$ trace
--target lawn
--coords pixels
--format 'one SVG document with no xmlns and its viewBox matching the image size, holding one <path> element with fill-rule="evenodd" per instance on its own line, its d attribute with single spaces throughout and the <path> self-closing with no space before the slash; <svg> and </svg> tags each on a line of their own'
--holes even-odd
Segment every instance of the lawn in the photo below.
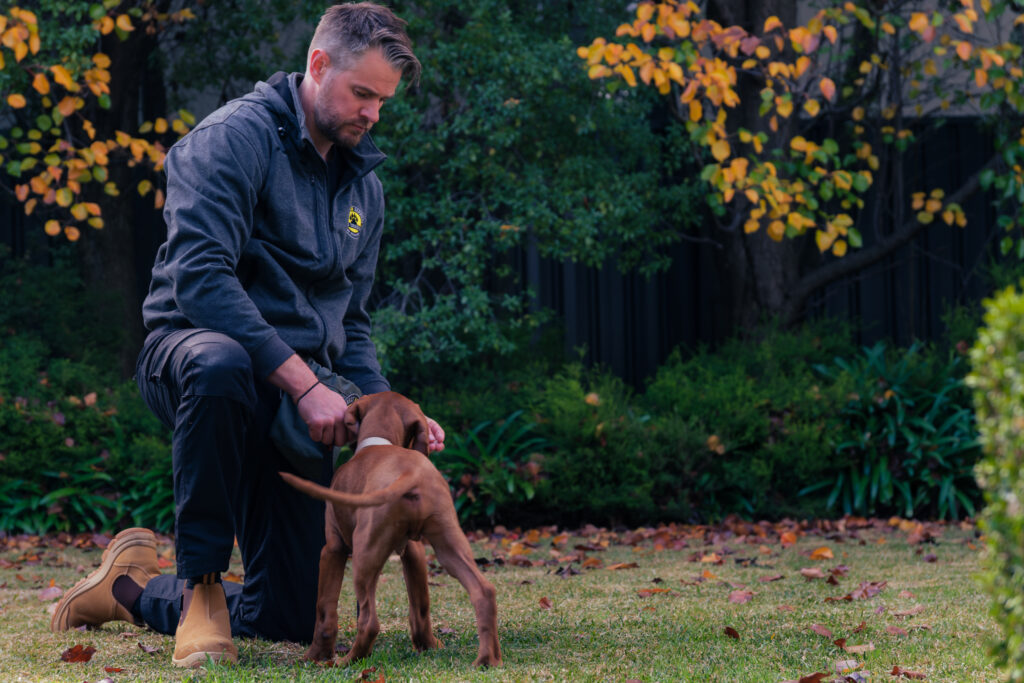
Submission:
<svg viewBox="0 0 1024 683">
<path fill-rule="evenodd" d="M 843 520 L 836 522 L 759 524 L 734 522 L 713 526 L 673 526 L 615 531 L 590 527 L 569 532 L 547 529 L 472 534 L 476 553 L 499 592 L 499 627 L 505 666 L 480 672 L 470 668 L 476 652 L 476 633 L 468 597 L 454 580 L 439 572 L 431 580 L 434 627 L 445 647 L 422 654 L 413 653 L 407 634 L 405 593 L 398 561 L 388 562 L 377 596 L 382 629 L 371 657 L 347 668 L 303 664 L 301 644 L 240 640 L 240 665 L 185 672 L 170 665 L 174 639 L 119 622 L 88 632 L 49 633 L 49 613 L 61 592 L 98 564 L 106 536 L 10 537 L 0 540 L 0 681 L 114 681 L 665 681 L 999 681 L 999 675 L 987 662 L 987 643 L 999 635 L 976 581 L 981 547 L 973 525 L 922 525 L 906 520 Z M 341 598 L 341 647 L 354 637 L 354 600 L 348 575 Z M 87 662 L 66 662 L 61 656 L 76 647 L 96 649 Z M 160 556 L 172 567 L 173 549 L 169 539 L 161 539 Z"/>
</svg>

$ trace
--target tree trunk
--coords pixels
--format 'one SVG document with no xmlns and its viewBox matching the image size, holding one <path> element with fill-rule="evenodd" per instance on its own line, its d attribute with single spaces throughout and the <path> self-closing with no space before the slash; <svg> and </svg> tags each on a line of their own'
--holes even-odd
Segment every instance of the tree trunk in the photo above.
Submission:
<svg viewBox="0 0 1024 683">
<path fill-rule="evenodd" d="M 764 228 L 747 235 L 738 220 L 717 235 L 723 244 L 717 262 L 725 297 L 719 328 L 727 334 L 752 330 L 768 319 L 778 316 L 785 307 L 788 293 L 799 277 L 799 256 L 804 240 L 785 239 L 775 243 Z M 797 13 L 796 0 L 710 0 L 707 16 L 723 25 L 737 25 L 752 33 L 760 33 L 766 19 L 775 15 L 787 26 L 795 26 Z M 749 78 L 741 78 L 737 85 L 741 103 L 739 110 L 731 118 L 731 125 L 753 131 L 766 130 L 767 122 L 758 113 L 760 101 L 759 92 L 763 85 Z"/>
<path fill-rule="evenodd" d="M 117 157 L 112 155 L 108 178 L 119 188 L 120 194 L 115 204 L 107 204 L 103 229 L 86 231 L 78 244 L 83 279 L 89 292 L 96 295 L 89 300 L 109 303 L 112 297 L 99 295 L 113 293 L 118 310 L 116 315 L 123 337 L 119 359 L 119 370 L 124 378 L 132 376 L 137 355 L 145 335 L 141 319 L 141 304 L 148 285 L 148 270 L 139 266 L 155 252 L 153 231 L 161 232 L 160 216 L 151 207 L 153 194 L 141 199 L 136 190 L 138 182 L 148 174 L 144 164 L 129 168 L 121 151 Z M 117 130 L 136 135 L 142 120 L 151 120 L 164 113 L 166 106 L 162 73 L 155 63 L 154 56 L 158 48 L 157 38 L 139 27 L 124 42 L 113 35 L 104 36 L 101 49 L 111 57 L 110 110 L 96 108 L 91 112 L 98 139 L 114 139 Z M 101 193 L 103 189 L 95 188 L 93 192 Z"/>
</svg>

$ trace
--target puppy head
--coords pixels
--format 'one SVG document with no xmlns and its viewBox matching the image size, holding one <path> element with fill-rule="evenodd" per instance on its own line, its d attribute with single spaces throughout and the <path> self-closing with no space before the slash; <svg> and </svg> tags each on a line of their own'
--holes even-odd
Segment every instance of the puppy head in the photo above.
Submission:
<svg viewBox="0 0 1024 683">
<path fill-rule="evenodd" d="M 346 426 L 351 433 L 357 434 L 357 440 L 373 436 L 385 438 L 397 445 L 419 451 L 426 456 L 428 452 L 429 432 L 425 415 L 416 403 L 396 392 L 382 392 L 361 397 L 350 405 L 345 417 Z"/>
</svg>

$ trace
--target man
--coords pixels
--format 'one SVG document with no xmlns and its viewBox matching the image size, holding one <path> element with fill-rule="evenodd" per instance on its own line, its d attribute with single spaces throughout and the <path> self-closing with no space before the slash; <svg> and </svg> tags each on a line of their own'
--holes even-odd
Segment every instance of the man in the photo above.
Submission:
<svg viewBox="0 0 1024 683">
<path fill-rule="evenodd" d="M 383 194 L 373 169 L 384 160 L 367 133 L 404 78 L 415 82 L 421 70 L 401 21 L 388 9 L 369 3 L 336 5 L 325 12 L 308 49 L 305 74 L 278 74 L 213 113 L 168 152 L 165 215 L 169 235 L 157 254 L 150 291 L 142 311 L 150 333 L 139 357 L 137 380 L 146 403 L 172 429 L 177 577 L 159 574 L 153 533 L 141 528 L 118 533 L 106 550 L 100 567 L 68 592 L 58 605 L 50 627 L 56 631 L 118 619 L 143 624 L 177 637 L 173 662 L 183 667 L 238 659 L 232 635 L 299 641 L 312 638 L 320 550 L 324 542 L 323 503 L 302 496 L 278 478 L 277 471 L 291 467 L 269 438 L 269 428 L 282 400 L 293 402 L 312 439 L 325 447 L 320 483 L 330 481 L 329 447 L 350 441 L 345 425 L 346 399 L 320 382 L 305 360 L 313 360 L 351 381 L 361 394 L 389 390 L 376 357 L 366 306 L 373 279 L 383 223 Z M 236 537 L 245 569 L 245 585 L 221 583 Z M 444 430 L 430 420 L 432 450 L 443 449 Z"/>
</svg>

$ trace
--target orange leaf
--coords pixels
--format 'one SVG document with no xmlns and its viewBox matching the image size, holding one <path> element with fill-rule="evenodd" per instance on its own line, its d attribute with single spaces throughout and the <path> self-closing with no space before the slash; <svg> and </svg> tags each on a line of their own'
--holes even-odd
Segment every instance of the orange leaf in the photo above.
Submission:
<svg viewBox="0 0 1024 683">
<path fill-rule="evenodd" d="M 808 628 L 813 632 L 824 637 L 831 639 L 833 634 L 829 629 L 820 624 L 814 623 Z"/>
<path fill-rule="evenodd" d="M 545 596 L 539 599 L 539 606 L 543 609 L 552 609 L 552 601 L 547 597 Z"/>
<path fill-rule="evenodd" d="M 44 73 L 38 72 L 33 79 L 32 87 L 42 95 L 47 95 L 50 91 L 50 84 Z"/>
<path fill-rule="evenodd" d="M 18 93 L 14 93 L 8 96 L 7 101 L 8 105 L 13 108 L 16 109 L 24 108 L 27 103 L 26 98 L 22 95 Z"/>
<path fill-rule="evenodd" d="M 612 571 L 626 569 L 634 568 L 638 568 L 638 564 L 634 562 L 628 563 L 619 563 L 613 564 L 608 566 L 607 569 Z"/>
<path fill-rule="evenodd" d="M 836 90 L 836 85 L 832 79 L 826 77 L 821 79 L 819 86 L 820 89 L 825 98 L 830 101 L 834 98 Z"/>
<path fill-rule="evenodd" d="M 791 531 L 788 531 L 781 534 L 780 539 L 781 544 L 785 547 L 793 546 L 797 541 L 797 536 L 795 532 Z"/>
<path fill-rule="evenodd" d="M 44 226 L 44 230 L 46 234 L 52 237 L 60 234 L 61 230 L 61 226 L 57 220 L 51 219 L 46 222 Z"/>
<path fill-rule="evenodd" d="M 822 546 L 816 549 L 811 553 L 810 558 L 813 560 L 834 559 L 834 555 L 830 548 Z"/>
<path fill-rule="evenodd" d="M 754 593 L 749 590 L 736 590 L 729 593 L 729 602 L 735 604 L 745 604 L 753 599 Z"/>
<path fill-rule="evenodd" d="M 116 27 L 125 32 L 129 32 L 134 30 L 134 26 L 133 28 L 130 17 L 126 14 L 120 14 L 116 19 Z"/>
</svg>

